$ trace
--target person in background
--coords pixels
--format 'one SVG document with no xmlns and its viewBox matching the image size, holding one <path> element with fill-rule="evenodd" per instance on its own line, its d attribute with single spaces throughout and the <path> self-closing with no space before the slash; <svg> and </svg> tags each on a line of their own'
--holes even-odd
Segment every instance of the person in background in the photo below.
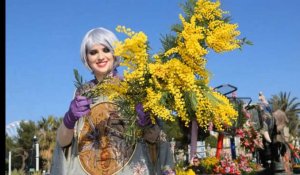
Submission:
<svg viewBox="0 0 300 175">
<path fill-rule="evenodd" d="M 196 157 L 193 157 L 191 164 L 192 165 L 188 167 L 188 169 L 192 169 L 195 174 L 198 175 L 205 173 L 205 170 L 203 166 L 201 166 L 201 162 L 199 157 L 195 156 Z"/>
</svg>

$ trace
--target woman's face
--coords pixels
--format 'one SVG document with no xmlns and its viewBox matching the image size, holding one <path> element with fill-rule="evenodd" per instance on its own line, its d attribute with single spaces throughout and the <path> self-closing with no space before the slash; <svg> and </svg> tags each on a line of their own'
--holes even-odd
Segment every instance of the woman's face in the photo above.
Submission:
<svg viewBox="0 0 300 175">
<path fill-rule="evenodd" d="M 114 57 L 110 49 L 105 46 L 101 44 L 96 44 L 88 51 L 87 56 L 87 60 L 90 67 L 98 80 L 102 80 L 106 75 L 112 71 L 114 62 Z"/>
</svg>

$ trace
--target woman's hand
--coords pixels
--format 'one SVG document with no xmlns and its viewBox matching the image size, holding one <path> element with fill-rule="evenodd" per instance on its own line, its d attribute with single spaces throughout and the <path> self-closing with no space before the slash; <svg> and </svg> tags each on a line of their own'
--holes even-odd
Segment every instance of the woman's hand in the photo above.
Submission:
<svg viewBox="0 0 300 175">
<path fill-rule="evenodd" d="M 140 103 L 138 103 L 135 107 L 135 109 L 137 113 L 138 118 L 137 121 L 139 125 L 143 127 L 150 124 L 151 122 L 151 121 L 150 117 L 149 112 L 145 112 L 142 104 Z"/>
<path fill-rule="evenodd" d="M 92 102 L 92 100 L 84 96 L 76 96 L 71 102 L 68 112 L 65 115 L 63 121 L 65 126 L 69 129 L 73 129 L 77 120 L 90 112 L 90 105 Z"/>
</svg>

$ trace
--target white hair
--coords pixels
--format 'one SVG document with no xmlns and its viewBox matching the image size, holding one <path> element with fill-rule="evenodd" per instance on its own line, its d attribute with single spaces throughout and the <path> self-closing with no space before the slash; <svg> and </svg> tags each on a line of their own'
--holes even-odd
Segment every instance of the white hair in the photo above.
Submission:
<svg viewBox="0 0 300 175">
<path fill-rule="evenodd" d="M 114 33 L 109 30 L 102 27 L 98 27 L 100 28 L 94 28 L 87 32 L 83 39 L 81 44 L 80 53 L 81 59 L 85 66 L 91 71 L 93 71 L 92 70 L 88 64 L 87 59 L 87 52 L 96 44 L 101 44 L 105 46 L 114 54 L 114 43 L 118 41 L 118 39 L 115 35 Z M 114 70 L 119 65 L 120 59 L 117 57 L 115 57 L 113 68 Z"/>
</svg>

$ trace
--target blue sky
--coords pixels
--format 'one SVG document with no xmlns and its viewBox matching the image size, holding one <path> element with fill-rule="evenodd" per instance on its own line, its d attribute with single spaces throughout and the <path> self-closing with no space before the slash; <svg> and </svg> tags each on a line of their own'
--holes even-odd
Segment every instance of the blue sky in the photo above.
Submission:
<svg viewBox="0 0 300 175">
<path fill-rule="evenodd" d="M 68 109 L 75 87 L 73 83 L 74 79 L 73 68 L 77 68 L 86 81 L 93 77 L 80 61 L 79 50 L 81 41 L 85 33 L 92 28 L 99 27 L 104 27 L 114 31 L 117 25 L 124 25 L 131 28 L 135 31 L 143 31 L 147 36 L 152 48 L 151 53 L 159 52 L 161 46 L 160 39 L 162 35 L 169 34 L 171 25 L 179 22 L 178 15 L 183 12 L 179 5 L 184 0 L 114 0 L 51 0 L 46 1 L 34 0 L 8 0 L 6 4 L 6 115 L 6 124 L 19 120 L 39 120 L 50 115 L 61 117 Z M 210 52 L 207 56 L 208 61 L 207 67 L 212 74 L 210 86 L 214 87 L 224 84 L 231 84 L 238 88 L 237 95 L 241 97 L 251 97 L 254 104 L 258 99 L 258 94 L 261 90 L 268 99 L 282 91 L 291 92 L 291 96 L 300 98 L 300 67 L 300 0 L 294 0 L 285 1 L 277 0 L 221 0 L 222 9 L 231 13 L 233 23 L 237 23 L 241 32 L 241 37 L 246 37 L 253 42 L 254 46 L 245 46 L 242 51 L 238 50 L 221 54 Z M 116 33 L 119 39 L 123 39 L 123 34 Z"/>
</svg>

